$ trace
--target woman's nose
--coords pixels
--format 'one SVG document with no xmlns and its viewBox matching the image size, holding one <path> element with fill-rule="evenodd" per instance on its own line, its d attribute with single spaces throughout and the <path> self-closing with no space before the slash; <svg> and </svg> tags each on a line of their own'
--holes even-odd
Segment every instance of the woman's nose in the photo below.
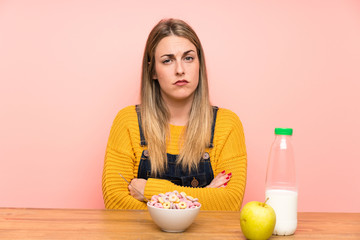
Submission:
<svg viewBox="0 0 360 240">
<path fill-rule="evenodd" d="M 180 76 L 184 74 L 184 69 L 181 61 L 179 61 L 178 63 L 177 61 L 176 68 L 176 75 Z"/>
</svg>

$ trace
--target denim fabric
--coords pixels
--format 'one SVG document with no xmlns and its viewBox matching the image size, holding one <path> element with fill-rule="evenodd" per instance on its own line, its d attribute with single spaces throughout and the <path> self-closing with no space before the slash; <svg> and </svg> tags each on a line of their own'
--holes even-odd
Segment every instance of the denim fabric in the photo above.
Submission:
<svg viewBox="0 0 360 240">
<path fill-rule="evenodd" d="M 155 178 L 165 179 L 170 181 L 177 185 L 183 186 L 194 187 L 204 187 L 210 184 L 214 177 L 208 152 L 205 152 L 204 156 L 200 160 L 197 170 L 193 169 L 191 171 L 183 170 L 181 166 L 176 163 L 177 155 L 167 154 L 167 165 L 166 169 L 164 173 Z M 147 150 L 143 150 L 138 170 L 138 178 L 146 179 L 156 177 L 151 174 L 151 164 L 150 160 L 148 156 L 149 155 Z M 141 146 L 145 146 L 146 144 L 142 128 L 140 112 L 138 106 L 136 106 L 136 109 L 138 117 L 139 126 L 140 134 Z M 215 125 L 216 121 L 217 112 L 218 108 L 213 106 L 214 113 L 214 117 L 211 131 L 211 141 L 209 145 L 209 149 L 213 147 L 213 142 Z"/>
</svg>

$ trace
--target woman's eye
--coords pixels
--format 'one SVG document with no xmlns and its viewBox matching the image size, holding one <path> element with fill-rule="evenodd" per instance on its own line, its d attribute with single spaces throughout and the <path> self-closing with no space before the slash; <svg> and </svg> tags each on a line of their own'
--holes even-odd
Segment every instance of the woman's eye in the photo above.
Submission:
<svg viewBox="0 0 360 240">
<path fill-rule="evenodd" d="M 190 56 L 186 56 L 188 57 L 185 57 L 185 61 L 190 62 L 194 60 L 194 58 Z"/>
<path fill-rule="evenodd" d="M 165 60 L 161 63 L 168 64 L 171 62 L 171 59 L 167 59 Z"/>
</svg>

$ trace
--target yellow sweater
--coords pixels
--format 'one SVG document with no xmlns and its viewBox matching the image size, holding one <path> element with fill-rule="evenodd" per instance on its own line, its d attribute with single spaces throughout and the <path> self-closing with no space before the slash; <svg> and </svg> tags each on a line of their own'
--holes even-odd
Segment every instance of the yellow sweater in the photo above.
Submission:
<svg viewBox="0 0 360 240">
<path fill-rule="evenodd" d="M 156 194 L 170 192 L 176 190 L 180 192 L 183 191 L 189 195 L 198 198 L 202 206 L 202 210 L 222 210 L 239 211 L 244 194 L 246 182 L 247 159 L 244 135 L 242 125 L 236 114 L 227 109 L 219 108 L 217 116 L 214 138 L 214 146 L 209 153 L 214 177 L 224 170 L 228 173 L 232 173 L 231 179 L 226 187 L 222 188 L 202 188 L 182 187 L 174 184 L 168 180 L 149 178 L 146 184 L 144 195 L 149 199 Z M 139 128 L 135 106 L 130 106 L 120 110 L 114 121 L 111 129 L 106 152 L 103 173 L 102 184 L 104 201 L 107 209 L 146 209 L 146 203 L 139 201 L 131 196 L 128 190 L 128 184 L 120 177 L 119 172 L 129 181 L 137 177 L 138 169 L 142 152 L 145 148 L 140 146 L 140 139 Z M 167 147 L 167 153 L 175 155 L 179 153 L 178 142 L 183 126 L 178 126 L 170 125 L 170 132 L 172 140 Z"/>
</svg>

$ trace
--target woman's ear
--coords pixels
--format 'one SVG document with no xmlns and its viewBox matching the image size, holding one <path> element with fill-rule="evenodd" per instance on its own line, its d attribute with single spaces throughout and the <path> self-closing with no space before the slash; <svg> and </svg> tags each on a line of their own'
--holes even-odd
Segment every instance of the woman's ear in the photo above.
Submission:
<svg viewBox="0 0 360 240">
<path fill-rule="evenodd" d="M 158 78 L 157 79 L 157 74 L 155 72 L 152 77 L 153 80 L 157 80 Z"/>
<path fill-rule="evenodd" d="M 153 73 L 152 78 L 153 80 L 157 80 L 157 75 L 155 71 L 154 70 L 154 75 Z M 148 65 L 150 65 L 150 62 L 148 62 Z"/>
</svg>

